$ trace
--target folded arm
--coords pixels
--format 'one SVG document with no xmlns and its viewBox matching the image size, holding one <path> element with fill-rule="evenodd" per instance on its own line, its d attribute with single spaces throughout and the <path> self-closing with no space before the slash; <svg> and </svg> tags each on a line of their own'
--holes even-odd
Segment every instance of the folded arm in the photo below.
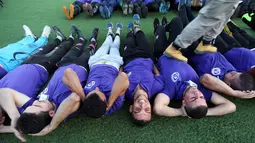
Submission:
<svg viewBox="0 0 255 143">
<path fill-rule="evenodd" d="M 114 103 L 116 99 L 120 96 L 122 96 L 125 92 L 127 88 L 128 88 L 130 83 L 129 82 L 127 74 L 123 72 L 120 72 L 116 79 L 115 79 L 112 89 L 111 94 L 109 98 L 108 103 L 107 110 L 109 110 Z"/>
<path fill-rule="evenodd" d="M 81 98 L 75 93 L 73 93 L 61 103 L 59 107 L 50 124 L 44 128 L 41 132 L 37 134 L 32 134 L 35 136 L 42 136 L 46 135 L 51 132 L 58 127 L 58 125 L 70 115 L 76 111 L 77 111 L 80 105 Z"/>
<path fill-rule="evenodd" d="M 225 83 L 219 79 L 209 74 L 204 74 L 204 75 L 200 77 L 200 83 L 204 85 L 207 88 L 213 91 L 219 92 L 227 95 L 239 98 L 253 98 L 255 95 L 255 93 L 253 92 L 246 92 L 235 90 L 234 90 L 229 86 Z"/>
<path fill-rule="evenodd" d="M 183 116 L 185 115 L 180 107 L 179 109 L 173 108 L 168 106 L 170 102 L 170 98 L 165 94 L 163 93 L 159 93 L 155 99 L 154 104 L 154 108 L 153 106 L 154 113 L 160 116 L 165 116 L 172 117 L 179 116 Z"/>
<path fill-rule="evenodd" d="M 217 93 L 213 92 L 212 99 L 211 97 L 211 101 L 215 106 L 216 107 L 209 108 L 207 114 L 207 116 L 219 116 L 231 113 L 236 111 L 236 107 L 235 104 L 230 101 Z"/>
</svg>

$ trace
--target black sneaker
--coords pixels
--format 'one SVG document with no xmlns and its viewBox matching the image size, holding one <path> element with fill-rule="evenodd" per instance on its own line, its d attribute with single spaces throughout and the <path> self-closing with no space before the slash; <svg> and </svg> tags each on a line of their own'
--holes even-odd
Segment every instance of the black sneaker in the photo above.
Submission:
<svg viewBox="0 0 255 143">
<path fill-rule="evenodd" d="M 134 13 L 139 15 L 141 18 L 141 12 L 142 14 L 141 10 L 141 7 L 136 3 L 134 3 Z"/>
<path fill-rule="evenodd" d="M 94 28 L 91 35 L 90 40 L 90 41 L 94 38 L 95 41 L 97 41 L 97 37 L 99 32 L 99 28 Z"/>
<path fill-rule="evenodd" d="M 62 41 L 66 40 L 66 37 L 62 32 L 57 26 L 53 26 L 52 28 L 56 34 L 58 36 L 62 37 Z"/>
<path fill-rule="evenodd" d="M 166 16 L 165 18 L 164 16 L 161 21 L 161 24 L 164 26 L 168 23 L 167 20 Z"/>
<path fill-rule="evenodd" d="M 79 40 L 83 40 L 85 42 L 87 40 L 82 33 L 80 29 L 79 30 L 77 26 L 73 24 L 71 27 L 73 28 L 71 29 L 74 29 L 77 34 Z"/>
</svg>

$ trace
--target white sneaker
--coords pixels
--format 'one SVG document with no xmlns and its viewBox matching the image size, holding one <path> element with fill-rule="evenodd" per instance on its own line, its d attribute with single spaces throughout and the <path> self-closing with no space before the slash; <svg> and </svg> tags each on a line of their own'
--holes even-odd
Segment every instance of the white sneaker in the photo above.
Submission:
<svg viewBox="0 0 255 143">
<path fill-rule="evenodd" d="M 44 28 L 41 36 L 44 37 L 49 37 L 49 36 L 51 32 L 51 26 L 50 28 L 47 24 Z"/>
<path fill-rule="evenodd" d="M 30 36 L 34 37 L 34 35 L 29 27 L 25 25 L 23 25 L 23 28 L 25 32 L 25 36 Z"/>
</svg>

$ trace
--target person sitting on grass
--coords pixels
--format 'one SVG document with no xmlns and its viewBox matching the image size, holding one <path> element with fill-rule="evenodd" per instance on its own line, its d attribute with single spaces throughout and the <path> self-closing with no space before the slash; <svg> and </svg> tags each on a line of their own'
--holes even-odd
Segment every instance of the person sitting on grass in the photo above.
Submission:
<svg viewBox="0 0 255 143">
<path fill-rule="evenodd" d="M 1 7 L 4 7 L 4 4 L 2 0 L 0 0 L 0 3 Z"/>
<path fill-rule="evenodd" d="M 70 20 L 77 16 L 84 11 L 85 11 L 86 8 L 86 11 L 91 10 L 88 8 L 91 8 L 91 4 L 90 6 L 91 0 L 76 0 L 76 1 L 69 5 L 69 12 L 66 6 L 64 6 L 63 5 L 62 10 L 67 19 Z"/>
<path fill-rule="evenodd" d="M 128 79 L 130 83 L 130 85 L 125 92 L 125 96 L 131 103 L 129 110 L 131 114 L 132 121 L 139 126 L 144 126 L 148 124 L 151 119 L 151 115 L 152 111 L 151 106 L 151 101 L 153 97 L 163 89 L 164 85 L 163 80 L 159 72 L 153 62 L 154 57 L 153 56 L 153 50 L 150 44 L 142 30 L 140 28 L 140 18 L 138 14 L 135 14 L 133 17 L 134 23 L 128 23 L 129 32 L 125 41 L 124 46 L 124 51 L 123 56 L 125 65 L 124 66 L 124 72 L 129 75 Z"/>
<path fill-rule="evenodd" d="M 169 40 L 174 40 L 181 31 L 183 23 L 180 17 L 176 17 L 168 24 L 169 26 L 160 25 L 157 17 L 154 21 L 155 34 L 155 38 L 154 49 L 155 53 L 161 53 L 162 56 L 158 55 L 158 61 L 157 66 L 163 78 L 165 83 L 164 90 L 157 95 L 154 102 L 153 110 L 156 115 L 163 116 L 171 117 L 180 116 L 187 116 L 194 119 L 199 119 L 205 116 L 218 116 L 227 114 L 235 112 L 236 108 L 235 104 L 230 101 L 219 94 L 211 91 L 202 86 L 199 81 L 199 77 L 191 66 L 184 62 L 162 55 L 165 48 L 167 48 L 168 41 L 166 35 L 166 31 L 171 31 L 171 36 L 170 34 Z M 172 100 L 182 101 L 181 108 L 174 108 L 168 106 Z M 211 108 L 208 107 L 206 101 L 213 103 L 215 106 Z M 167 21 L 165 17 L 162 21 Z M 170 29 L 165 30 L 166 27 Z"/>
<path fill-rule="evenodd" d="M 24 25 L 23 24 L 23 28 L 25 32 L 25 38 L 15 43 L 10 44 L 5 47 L 1 48 L 0 49 L 0 54 L 1 52 L 0 59 L 0 79 L 9 72 L 21 65 L 22 62 L 32 54 L 38 51 L 38 49 L 48 43 L 48 38 L 51 30 L 49 26 L 46 25 L 44 28 L 40 38 L 38 40 L 36 37 L 32 32 L 28 26 Z"/>
<path fill-rule="evenodd" d="M 57 36 L 55 40 L 51 43 L 41 48 L 37 53 L 30 57 L 22 63 L 22 65 L 13 70 L 0 80 L 0 92 L 1 100 L 6 102 L 0 103 L 1 109 L 0 114 L 1 122 L 8 118 L 8 114 L 12 121 L 12 126 L 14 129 L 16 123 L 15 121 L 19 114 L 23 112 L 24 109 L 21 107 L 25 104 L 20 102 L 27 102 L 24 100 L 31 98 L 36 98 L 37 94 L 41 88 L 47 82 L 49 75 L 53 73 L 57 68 L 56 64 L 66 53 L 70 49 L 72 45 L 72 41 L 65 41 L 65 37 L 61 31 L 55 26 L 53 28 Z M 0 126 L 0 132 L 2 133 L 9 132 L 13 132 L 9 126 Z M 15 108 L 12 108 L 13 99 L 16 103 Z M 6 104 L 9 106 L 6 109 Z M 3 115 L 3 112 L 8 113 Z M 17 111 L 16 104 L 18 108 Z"/>
</svg>

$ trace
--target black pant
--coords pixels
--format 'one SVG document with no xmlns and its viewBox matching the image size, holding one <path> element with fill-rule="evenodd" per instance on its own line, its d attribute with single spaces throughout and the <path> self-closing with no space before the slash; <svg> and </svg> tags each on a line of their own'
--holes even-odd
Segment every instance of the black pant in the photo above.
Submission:
<svg viewBox="0 0 255 143">
<path fill-rule="evenodd" d="M 78 1 L 76 1 L 72 3 L 74 6 L 74 17 L 78 15 L 83 12 L 83 3 Z"/>
<path fill-rule="evenodd" d="M 161 55 L 162 55 L 165 50 L 176 38 L 182 31 L 183 29 L 183 23 L 181 18 L 179 17 L 174 17 L 169 24 L 167 24 L 165 28 L 162 26 L 158 26 L 156 29 L 155 36 L 154 51 L 154 55 L 157 60 Z M 198 46 L 198 42 L 194 42 L 193 44 L 189 46 L 190 47 L 186 49 L 182 49 L 182 54 L 183 52 L 184 56 L 189 57 L 193 55 L 194 55 L 194 51 L 197 47 Z M 169 31 L 169 39 L 167 39 L 166 34 L 167 31 Z"/>
<path fill-rule="evenodd" d="M 251 37 L 248 33 L 237 26 L 231 22 L 228 22 L 227 25 L 231 32 L 232 32 L 233 36 L 241 45 L 242 46 L 246 48 L 249 48 L 250 49 L 255 47 L 255 38 Z"/>
<path fill-rule="evenodd" d="M 66 41 L 63 41 L 62 43 L 57 39 L 55 39 L 53 43 L 47 45 L 41 48 L 39 52 L 35 54 L 30 57 L 25 61 L 21 64 L 37 64 L 41 65 L 47 69 L 47 70 L 50 74 L 54 72 L 57 68 L 56 63 L 61 60 L 61 59 L 69 50 L 72 46 L 74 41 L 72 41 L 74 40 L 70 38 Z"/>
<path fill-rule="evenodd" d="M 194 19 L 195 19 L 195 16 L 194 16 L 192 11 L 191 8 L 185 5 L 181 6 L 181 7 L 178 14 L 180 18 L 181 18 L 183 23 L 183 27 L 186 27 L 189 23 L 190 22 Z"/>
<path fill-rule="evenodd" d="M 91 55 L 90 49 L 88 48 L 84 48 L 85 43 L 77 43 L 79 44 L 75 44 L 77 45 L 71 49 L 57 64 L 58 67 L 63 66 L 69 65 L 70 64 L 74 64 L 72 63 L 82 66 L 88 70 L 86 71 L 89 71 L 89 67 L 88 62 Z M 92 53 L 94 53 L 93 51 Z"/>
<path fill-rule="evenodd" d="M 230 36 L 226 33 L 223 30 L 217 37 L 215 40 L 214 44 L 217 48 L 217 51 L 223 54 L 228 51 L 235 47 L 236 48 L 241 47 L 240 43 L 234 38 Z"/>
<path fill-rule="evenodd" d="M 126 64 L 133 60 L 133 59 L 138 58 L 151 58 L 152 60 L 154 59 L 153 54 L 153 49 L 150 44 L 145 35 L 142 31 L 139 31 L 134 34 L 133 32 L 129 32 L 127 35 L 126 39 L 124 42 L 124 51 L 123 55 L 124 63 Z"/>
</svg>

